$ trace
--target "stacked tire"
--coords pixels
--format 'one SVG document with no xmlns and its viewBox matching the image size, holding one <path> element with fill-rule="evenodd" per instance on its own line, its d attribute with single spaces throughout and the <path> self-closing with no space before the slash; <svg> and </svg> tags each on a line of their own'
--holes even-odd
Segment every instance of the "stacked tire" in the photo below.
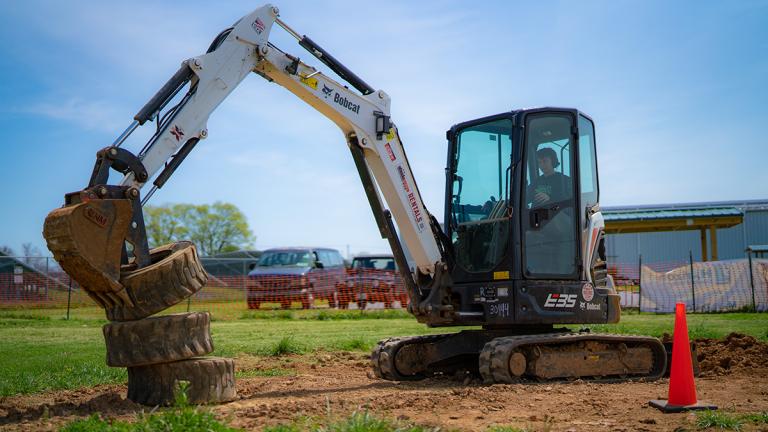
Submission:
<svg viewBox="0 0 768 432">
<path fill-rule="evenodd" d="M 105 310 L 111 322 L 102 327 L 107 349 L 107 365 L 113 367 L 126 367 L 128 371 L 128 399 L 141 404 L 153 406 L 173 404 L 182 383 L 186 383 L 185 389 L 187 401 L 194 404 L 217 403 L 233 400 L 236 395 L 233 359 L 204 357 L 214 350 L 210 334 L 210 317 L 209 313 L 195 312 L 149 317 L 190 297 L 205 285 L 207 276 L 200 262 L 194 246 L 191 242 L 178 242 L 150 250 L 151 264 L 138 270 L 126 269 L 121 276 L 121 281 L 134 304 L 118 306 Z"/>
</svg>

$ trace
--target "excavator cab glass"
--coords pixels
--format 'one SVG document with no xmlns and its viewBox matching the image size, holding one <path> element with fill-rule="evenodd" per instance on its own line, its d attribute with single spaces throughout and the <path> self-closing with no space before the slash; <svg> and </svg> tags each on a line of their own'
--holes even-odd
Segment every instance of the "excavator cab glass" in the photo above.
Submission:
<svg viewBox="0 0 768 432">
<path fill-rule="evenodd" d="M 574 165 L 575 148 L 572 131 L 575 130 L 571 115 L 546 113 L 527 116 L 525 131 L 525 178 L 523 196 L 523 218 L 524 272 L 527 277 L 577 279 L 577 215 L 573 176 L 575 172 Z"/>
<path fill-rule="evenodd" d="M 486 272 L 496 267 L 504 257 L 508 247 L 509 231 L 509 176 L 512 156 L 512 121 L 508 119 L 500 119 L 468 127 L 460 131 L 456 138 L 456 147 L 453 154 L 452 173 L 451 209 L 450 218 L 452 238 L 457 264 L 468 272 Z"/>
</svg>

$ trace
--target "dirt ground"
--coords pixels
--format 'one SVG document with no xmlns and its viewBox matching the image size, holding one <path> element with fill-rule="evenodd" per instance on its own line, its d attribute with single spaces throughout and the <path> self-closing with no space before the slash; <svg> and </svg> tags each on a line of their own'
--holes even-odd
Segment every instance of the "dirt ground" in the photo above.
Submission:
<svg viewBox="0 0 768 432">
<path fill-rule="evenodd" d="M 667 399 L 668 381 L 599 384 L 577 381 L 562 383 L 529 383 L 509 385 L 484 385 L 468 377 L 441 377 L 419 382 L 399 383 L 383 381 L 372 377 L 366 355 L 361 353 L 320 353 L 312 355 L 270 359 L 252 358 L 238 359 L 238 368 L 291 369 L 296 375 L 288 376 L 244 378 L 238 380 L 238 400 L 211 408 L 233 426 L 249 430 L 260 430 L 267 425 L 288 422 L 300 415 L 323 416 L 345 416 L 356 410 L 368 410 L 384 417 L 450 430 L 482 431 L 493 425 L 506 425 L 535 430 L 570 431 L 628 431 L 695 430 L 693 414 L 663 414 L 647 405 L 650 399 Z M 751 336 L 731 335 L 723 340 L 697 340 L 702 375 L 696 381 L 699 399 L 712 403 L 729 412 L 751 413 L 768 411 L 768 344 L 756 342 Z M 113 385 L 0 399 L 0 430 L 55 430 L 73 419 L 99 412 L 108 417 L 131 420 L 137 412 L 150 410 L 126 400 L 126 386 Z M 744 430 L 768 430 L 768 426 L 745 425 Z"/>
</svg>

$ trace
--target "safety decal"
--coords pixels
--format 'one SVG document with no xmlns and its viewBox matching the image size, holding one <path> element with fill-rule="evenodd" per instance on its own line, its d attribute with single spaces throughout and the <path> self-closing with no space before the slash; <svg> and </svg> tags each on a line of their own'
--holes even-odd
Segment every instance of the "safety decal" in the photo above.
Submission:
<svg viewBox="0 0 768 432">
<path fill-rule="evenodd" d="M 184 134 L 183 130 L 176 125 L 174 125 L 170 132 L 176 139 L 179 142 L 184 135 Z"/>
<path fill-rule="evenodd" d="M 583 286 L 581 291 L 582 297 L 586 302 L 591 302 L 594 297 L 594 288 L 592 284 L 590 283 L 585 283 Z"/>
<path fill-rule="evenodd" d="M 318 80 L 315 78 L 308 78 L 304 76 L 300 76 L 300 82 L 309 87 L 315 90 L 319 89 L 318 88 Z"/>
<path fill-rule="evenodd" d="M 569 294 L 549 293 L 543 307 L 560 308 L 572 308 L 576 305 L 577 295 L 575 294 Z"/>
<path fill-rule="evenodd" d="M 265 25 L 261 19 L 257 17 L 256 19 L 251 25 L 254 30 L 257 34 L 261 34 L 265 29 Z"/>
<path fill-rule="evenodd" d="M 510 279 L 510 275 L 509 271 L 495 271 L 493 274 L 493 279 L 496 280 L 505 280 Z"/>
<path fill-rule="evenodd" d="M 405 172 L 401 165 L 397 165 L 397 170 L 402 183 L 403 188 L 407 195 L 414 219 L 416 223 L 418 231 L 422 232 L 425 227 L 421 213 L 414 193 L 411 189 L 409 185 L 406 177 Z"/>
<path fill-rule="evenodd" d="M 395 161 L 396 159 L 396 158 L 392 150 L 390 143 L 385 143 L 385 148 L 389 157 L 389 158 L 391 161 Z"/>
</svg>

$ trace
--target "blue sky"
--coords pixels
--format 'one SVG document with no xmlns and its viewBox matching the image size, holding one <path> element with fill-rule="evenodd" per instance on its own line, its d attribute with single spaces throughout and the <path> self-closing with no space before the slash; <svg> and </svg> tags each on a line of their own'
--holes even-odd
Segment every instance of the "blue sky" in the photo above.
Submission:
<svg viewBox="0 0 768 432">
<path fill-rule="evenodd" d="M 602 205 L 616 205 L 768 198 L 768 1 L 575 1 L 307 2 L 277 2 L 283 20 L 324 47 L 374 87 L 387 91 L 392 98 L 392 111 L 428 209 L 442 219 L 446 129 L 457 122 L 518 108 L 549 105 L 578 107 L 596 120 Z M 127 2 L 33 1 L 0 3 L 0 180 L 3 190 L 0 218 L 0 243 L 18 250 L 28 241 L 47 253 L 41 233 L 45 214 L 63 203 L 63 194 L 86 186 L 97 149 L 110 144 L 147 100 L 173 74 L 182 60 L 203 53 L 215 34 L 261 4 L 242 1 Z M 286 91 L 253 74 L 211 116 L 208 135 L 166 185 L 152 197 L 152 204 L 232 202 L 244 211 L 257 238 L 256 248 L 286 245 L 323 245 L 354 253 L 388 250 L 379 235 L 342 135 L 333 124 Z M 315 65 L 319 64 L 279 29 L 274 30 L 277 45 Z M 137 138 L 126 145 L 135 152 L 144 143 Z"/>
</svg>

